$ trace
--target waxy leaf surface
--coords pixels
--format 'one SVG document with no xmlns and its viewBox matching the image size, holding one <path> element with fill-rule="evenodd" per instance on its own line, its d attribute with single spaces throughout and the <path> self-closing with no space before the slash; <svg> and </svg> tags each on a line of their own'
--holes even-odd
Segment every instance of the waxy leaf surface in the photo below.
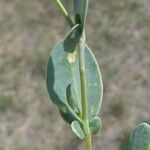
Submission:
<svg viewBox="0 0 150 150">
<path fill-rule="evenodd" d="M 71 125 L 73 131 L 80 139 L 84 139 L 85 136 L 81 125 L 80 122 L 76 121 L 73 121 Z"/>
<path fill-rule="evenodd" d="M 52 101 L 58 107 L 61 112 L 61 114 L 66 121 L 69 122 L 73 121 L 72 120 L 72 119 L 76 120 L 80 117 L 82 113 L 81 106 L 81 88 L 79 68 L 79 58 L 78 51 L 74 51 L 73 53 L 68 52 L 64 50 L 64 41 L 62 41 L 55 46 L 51 52 L 47 68 L 47 85 L 48 91 Z M 94 56 L 89 48 L 85 44 L 85 55 L 86 77 L 87 92 L 88 110 L 88 115 L 89 119 L 93 118 L 94 117 L 98 114 L 101 104 L 103 92 L 102 81 L 100 72 L 98 64 Z M 71 98 L 71 99 L 76 102 L 71 104 L 69 99 L 67 98 Z M 69 94 L 65 93 L 70 91 L 72 94 L 72 96 L 66 96 Z M 71 90 L 67 89 L 69 85 L 71 85 Z M 67 118 L 72 118 L 68 121 L 67 120 Z M 74 104 L 76 108 L 74 110 Z"/>
<path fill-rule="evenodd" d="M 123 150 L 150 150 L 150 125 L 149 125 L 146 123 L 141 123 L 143 124 L 138 125 L 131 133 L 128 138 L 127 142 L 124 145 Z"/>
<path fill-rule="evenodd" d="M 102 123 L 100 118 L 99 117 L 96 117 L 92 118 L 92 119 L 89 124 L 90 129 L 93 135 L 99 134 L 97 133 L 101 130 L 102 126 Z"/>
</svg>

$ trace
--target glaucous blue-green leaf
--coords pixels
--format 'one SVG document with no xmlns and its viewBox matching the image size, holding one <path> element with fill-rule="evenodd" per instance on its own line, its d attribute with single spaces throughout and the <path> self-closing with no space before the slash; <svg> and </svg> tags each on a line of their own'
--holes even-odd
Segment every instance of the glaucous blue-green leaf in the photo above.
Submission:
<svg viewBox="0 0 150 150">
<path fill-rule="evenodd" d="M 73 121 L 71 125 L 71 127 L 73 131 L 80 139 L 84 139 L 85 135 L 84 136 L 84 132 L 81 125 L 79 121 Z"/>
<path fill-rule="evenodd" d="M 72 112 L 68 110 L 70 109 L 66 109 L 66 111 L 59 110 L 60 113 L 62 117 L 67 123 L 71 124 L 73 121 L 77 119 L 76 116 L 72 115 L 75 113 L 70 113 Z"/>
<path fill-rule="evenodd" d="M 81 26 L 78 24 L 76 24 L 71 30 L 67 36 L 64 41 L 64 50 L 68 52 L 72 53 L 75 49 L 76 48 L 81 36 L 81 32 L 82 34 L 81 30 Z"/>
<path fill-rule="evenodd" d="M 75 19 L 76 23 L 80 23 L 79 24 L 81 23 L 82 28 L 83 27 L 85 23 L 86 19 L 87 12 L 85 11 L 87 11 L 86 8 L 86 1 L 89 1 L 87 0 L 74 0 L 74 11 Z"/>
<path fill-rule="evenodd" d="M 93 135 L 99 134 L 97 133 L 101 130 L 102 126 L 102 123 L 100 118 L 99 117 L 96 117 L 92 118 L 92 119 L 89 123 L 90 130 Z"/>
<path fill-rule="evenodd" d="M 51 52 L 47 68 L 47 85 L 49 94 L 53 103 L 55 103 L 60 110 L 61 108 L 61 112 L 65 113 L 65 118 L 67 118 L 67 114 L 66 112 L 68 111 L 76 117 L 76 121 L 80 117 L 82 112 L 81 107 L 81 94 L 79 66 L 79 60 L 78 51 L 76 50 L 72 53 L 70 53 L 64 50 L 64 41 L 62 41 L 55 46 Z M 89 119 L 90 119 L 97 115 L 99 111 L 101 104 L 103 92 L 102 81 L 100 72 L 98 64 L 94 56 L 89 48 L 85 44 L 85 60 L 86 72 L 86 76 L 87 88 L 86 86 L 87 91 L 88 111 L 88 115 Z M 76 103 L 78 109 L 78 113 L 77 114 L 75 110 L 73 110 L 68 102 L 67 96 L 66 92 L 67 88 L 71 83 L 73 94 L 73 96 Z M 67 111 L 65 110 L 67 107 Z"/>
<path fill-rule="evenodd" d="M 71 84 L 69 84 L 66 90 L 66 94 L 68 103 L 71 108 L 78 114 L 79 114 L 79 109 L 77 103 L 76 103 L 73 91 Z"/>
<path fill-rule="evenodd" d="M 131 132 L 131 133 L 128 138 L 126 143 L 124 145 L 123 150 L 150 150 L 150 125 L 146 124 L 148 123 L 143 123 L 139 125 Z"/>
</svg>

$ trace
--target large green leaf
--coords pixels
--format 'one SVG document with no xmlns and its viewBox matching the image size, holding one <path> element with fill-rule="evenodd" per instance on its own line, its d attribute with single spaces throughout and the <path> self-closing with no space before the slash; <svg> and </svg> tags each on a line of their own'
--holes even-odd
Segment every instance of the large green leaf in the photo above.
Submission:
<svg viewBox="0 0 150 150">
<path fill-rule="evenodd" d="M 150 150 L 150 125 L 146 124 L 148 123 L 143 123 L 139 125 L 131 132 L 131 133 L 128 138 L 126 143 L 123 146 L 123 150 Z"/>
<path fill-rule="evenodd" d="M 70 53 L 64 50 L 64 41 L 62 41 L 55 46 L 51 52 L 48 64 L 47 71 L 47 85 L 50 97 L 53 102 L 63 113 L 60 114 L 65 114 L 65 118 L 68 118 L 67 113 L 71 114 L 74 116 L 71 118 L 77 118 L 76 116 L 80 117 L 82 112 L 81 107 L 81 94 L 79 66 L 79 60 L 78 51 L 74 51 L 73 53 Z M 100 72 L 98 64 L 95 58 L 90 49 L 86 46 L 85 47 L 85 60 L 86 72 L 87 78 L 86 76 L 87 88 L 88 112 L 89 119 L 90 118 L 92 118 L 98 114 L 101 105 L 103 89 L 102 86 L 102 81 Z M 67 88 L 71 83 L 73 94 L 74 100 L 76 103 L 79 112 L 78 113 L 70 107 L 70 105 L 68 102 L 67 96 L 66 92 Z M 69 117 L 70 119 L 70 114 Z"/>
</svg>

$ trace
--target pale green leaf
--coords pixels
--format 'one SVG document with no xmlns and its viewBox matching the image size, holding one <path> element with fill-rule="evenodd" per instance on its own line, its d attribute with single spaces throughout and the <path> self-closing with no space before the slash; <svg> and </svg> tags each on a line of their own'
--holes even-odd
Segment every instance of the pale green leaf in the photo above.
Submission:
<svg viewBox="0 0 150 150">
<path fill-rule="evenodd" d="M 84 139 L 85 135 L 84 136 L 84 132 L 80 123 L 81 122 L 76 121 L 73 121 L 71 125 L 73 131 L 80 139 Z"/>
<path fill-rule="evenodd" d="M 131 133 L 128 138 L 126 143 L 124 144 L 123 149 L 124 150 L 150 150 L 150 125 L 147 124 L 147 123 L 143 123 L 139 125 L 131 132 Z"/>
<path fill-rule="evenodd" d="M 102 123 L 100 118 L 99 117 L 95 117 L 90 121 L 89 125 L 91 133 L 94 135 L 99 134 L 97 133 L 101 130 L 102 126 Z"/>
<path fill-rule="evenodd" d="M 77 121 L 81 115 L 82 110 L 81 109 L 81 94 L 79 66 L 79 60 L 78 51 L 74 51 L 73 53 L 70 53 L 64 50 L 64 41 L 62 41 L 55 46 L 51 52 L 47 68 L 47 86 L 49 94 L 53 102 L 63 113 L 64 115 L 64 112 L 66 117 L 67 115 L 68 110 L 70 115 L 71 114 L 76 117 Z M 88 115 L 89 119 L 90 119 L 97 115 L 99 111 L 101 105 L 103 92 L 102 81 L 100 72 L 98 64 L 94 56 L 89 48 L 85 45 L 85 57 L 86 73 L 87 77 L 86 78 L 87 91 L 88 111 Z M 67 99 L 66 91 L 67 87 L 71 84 L 73 92 L 75 102 L 77 106 L 79 113 L 76 113 L 70 106 Z"/>
</svg>

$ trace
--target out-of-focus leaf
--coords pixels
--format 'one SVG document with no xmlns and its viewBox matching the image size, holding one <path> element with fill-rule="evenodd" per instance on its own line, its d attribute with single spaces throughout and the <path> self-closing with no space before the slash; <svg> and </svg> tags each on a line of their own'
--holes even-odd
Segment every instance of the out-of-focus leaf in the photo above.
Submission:
<svg viewBox="0 0 150 150">
<path fill-rule="evenodd" d="M 149 125 L 146 123 L 142 123 L 136 127 L 131 133 L 128 138 L 126 142 L 123 146 L 123 150 L 150 150 L 150 125 Z"/>
</svg>

